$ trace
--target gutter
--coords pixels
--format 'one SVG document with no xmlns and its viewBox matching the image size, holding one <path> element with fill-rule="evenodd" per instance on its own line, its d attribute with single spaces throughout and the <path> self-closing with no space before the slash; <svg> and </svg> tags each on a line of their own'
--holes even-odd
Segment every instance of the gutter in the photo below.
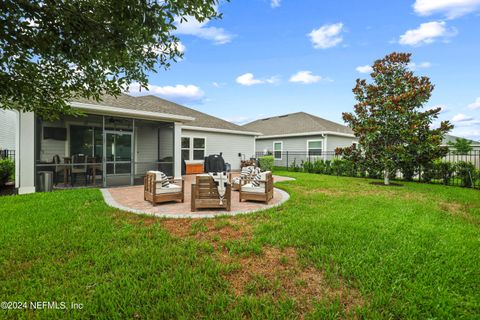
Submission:
<svg viewBox="0 0 480 320">
<path fill-rule="evenodd" d="M 289 137 L 299 137 L 304 136 L 321 135 L 319 136 L 332 135 L 346 137 L 355 138 L 355 135 L 351 134 L 332 131 L 320 131 L 316 132 L 312 132 L 296 133 L 288 134 L 268 135 L 263 135 L 256 138 L 260 140 L 265 139 L 278 138 Z"/>
<path fill-rule="evenodd" d="M 255 136 L 259 136 L 263 134 L 256 132 L 252 132 L 236 130 L 225 129 L 211 128 L 204 127 L 192 126 L 184 125 L 183 127 L 182 125 L 182 130 L 203 131 L 211 132 L 226 133 L 242 135 Z"/>
<path fill-rule="evenodd" d="M 70 106 L 95 114 L 103 115 L 122 116 L 132 117 L 134 118 L 150 120 L 170 120 L 180 122 L 187 122 L 194 121 L 195 118 L 187 116 L 178 115 L 155 112 L 138 110 L 115 107 L 103 105 L 98 105 L 85 103 L 75 102 L 69 102 Z"/>
</svg>

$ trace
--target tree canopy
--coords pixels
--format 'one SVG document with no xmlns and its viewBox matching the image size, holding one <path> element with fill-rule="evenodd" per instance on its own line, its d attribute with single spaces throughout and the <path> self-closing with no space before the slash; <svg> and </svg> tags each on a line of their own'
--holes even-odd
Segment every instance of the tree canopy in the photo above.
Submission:
<svg viewBox="0 0 480 320">
<path fill-rule="evenodd" d="M 448 145 L 454 149 L 456 149 L 453 151 L 457 154 L 467 154 L 473 150 L 473 149 L 472 145 L 470 141 L 464 138 L 457 138 L 456 137 L 455 142 L 450 141 L 449 140 Z"/>
<path fill-rule="evenodd" d="M 76 96 L 85 98 L 98 100 L 102 94 L 118 95 L 132 83 L 137 82 L 145 89 L 148 83 L 147 72 L 154 72 L 158 68 L 169 68 L 170 64 L 182 56 L 178 44 L 179 40 L 174 34 L 176 23 L 196 18 L 199 22 L 222 17 L 216 10 L 219 0 L 79 0 L 61 1 L 7 0 L 2 2 L 0 16 L 0 108 L 35 112 L 44 118 L 54 118 L 63 113 L 75 113 L 66 102 Z"/>
<path fill-rule="evenodd" d="M 445 133 L 452 129 L 452 125 L 447 121 L 443 121 L 438 128 L 431 128 L 433 121 L 438 118 L 440 107 L 424 111 L 422 107 L 429 99 L 434 88 L 429 78 L 424 76 L 420 77 L 416 76 L 409 68 L 411 54 L 405 53 L 392 53 L 382 59 L 375 61 L 371 75 L 372 83 L 362 79 L 357 79 L 356 85 L 353 90 L 357 103 L 354 108 L 354 113 L 343 113 L 343 118 L 349 125 L 359 139 L 360 149 L 352 147 L 342 150 L 345 155 L 359 161 L 363 161 L 371 170 L 380 168 L 384 173 L 385 184 L 389 184 L 389 177 L 404 164 L 425 165 L 445 154 L 447 150 L 440 146 Z"/>
</svg>

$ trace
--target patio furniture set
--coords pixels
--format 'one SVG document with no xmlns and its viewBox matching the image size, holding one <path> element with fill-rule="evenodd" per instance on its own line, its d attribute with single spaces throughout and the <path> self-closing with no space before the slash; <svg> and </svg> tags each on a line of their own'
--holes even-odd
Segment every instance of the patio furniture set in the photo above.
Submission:
<svg viewBox="0 0 480 320">
<path fill-rule="evenodd" d="M 273 187 L 273 177 L 270 171 L 262 172 L 257 168 L 252 166 L 242 168 L 240 176 L 232 179 L 232 174 L 220 172 L 218 173 L 198 174 L 195 178 L 195 182 L 191 187 L 191 212 L 196 211 L 199 209 L 222 209 L 227 211 L 231 211 L 231 201 L 232 191 L 238 191 L 240 202 L 245 201 L 258 201 L 266 203 L 273 199 L 274 194 Z M 176 180 L 158 171 L 149 171 L 144 178 L 144 200 L 152 203 L 152 205 L 174 201 L 185 202 L 185 182 L 183 178 Z"/>
</svg>

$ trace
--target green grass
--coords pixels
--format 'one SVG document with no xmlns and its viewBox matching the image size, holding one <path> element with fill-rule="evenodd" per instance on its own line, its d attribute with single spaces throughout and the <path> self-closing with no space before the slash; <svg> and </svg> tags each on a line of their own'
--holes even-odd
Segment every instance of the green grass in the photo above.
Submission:
<svg viewBox="0 0 480 320">
<path fill-rule="evenodd" d="M 249 284 L 244 295 L 236 297 L 222 274 L 239 266 L 221 264 L 215 257 L 213 244 L 195 239 L 193 235 L 206 230 L 205 221 L 195 221 L 187 233 L 192 237 L 180 238 L 172 236 L 158 223 L 149 218 L 120 212 L 105 205 L 98 189 L 86 189 L 0 198 L 0 301 L 59 301 L 83 303 L 83 310 L 0 310 L 0 318 L 150 318 L 217 319 L 250 318 L 260 319 L 293 318 L 298 315 L 293 299 L 278 299 L 254 295 L 255 291 L 270 285 L 261 275 Z M 398 318 L 475 319 L 480 313 L 480 192 L 476 190 L 405 182 L 402 187 L 385 187 L 368 184 L 370 180 L 283 172 L 298 179 L 276 184 L 291 194 L 291 199 L 283 206 L 243 218 L 255 226 L 252 241 L 233 239 L 222 244 L 231 254 L 240 256 L 261 255 L 263 246 L 296 247 L 303 265 L 309 265 L 323 271 L 331 285 L 343 281 L 350 287 L 359 291 L 366 303 L 357 312 L 357 316 L 367 318 Z M 320 300 L 306 318 L 337 318 L 342 314 L 339 301 Z M 222 218 L 215 221 L 214 229 L 220 229 L 230 224 Z M 288 259 L 282 257 L 281 264 L 288 264 Z"/>
</svg>

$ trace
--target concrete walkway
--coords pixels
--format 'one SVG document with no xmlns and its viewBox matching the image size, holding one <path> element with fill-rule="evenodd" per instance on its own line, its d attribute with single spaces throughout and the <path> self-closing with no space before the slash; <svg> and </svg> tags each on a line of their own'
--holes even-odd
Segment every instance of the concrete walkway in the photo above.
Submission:
<svg viewBox="0 0 480 320">
<path fill-rule="evenodd" d="M 231 211 L 206 209 L 192 212 L 190 207 L 191 191 L 191 184 L 194 183 L 195 175 L 184 176 L 185 182 L 185 203 L 172 202 L 161 204 L 154 206 L 149 202 L 144 200 L 143 189 L 144 185 L 101 189 L 105 202 L 111 206 L 128 212 L 171 218 L 211 218 L 216 216 L 245 214 L 267 209 L 281 204 L 289 199 L 289 195 L 285 191 L 275 188 L 274 191 L 274 198 L 267 204 L 259 202 L 245 201 L 239 202 L 239 191 L 232 191 L 231 200 L 232 200 Z M 274 176 L 274 182 L 293 180 L 293 178 L 278 176 Z"/>
</svg>

